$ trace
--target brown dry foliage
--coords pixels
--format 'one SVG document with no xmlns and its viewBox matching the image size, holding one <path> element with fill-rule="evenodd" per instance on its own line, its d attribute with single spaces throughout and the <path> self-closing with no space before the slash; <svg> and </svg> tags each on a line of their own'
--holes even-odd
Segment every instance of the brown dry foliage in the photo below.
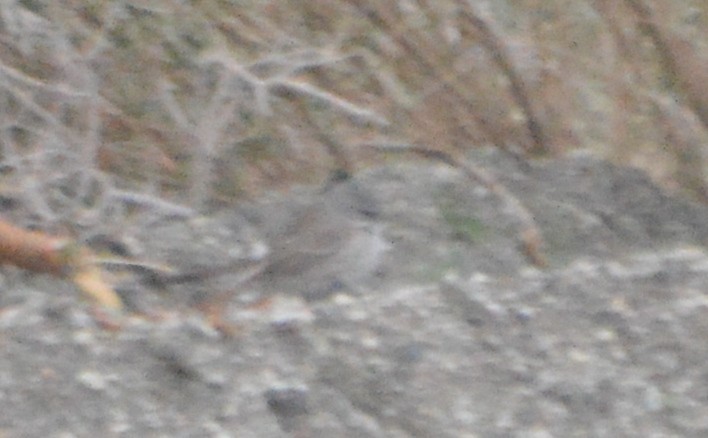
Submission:
<svg viewBox="0 0 708 438">
<path fill-rule="evenodd" d="M 623 164 L 642 165 L 668 186 L 680 186 L 677 176 L 686 172 L 681 157 L 687 148 L 701 153 L 706 139 L 706 49 L 706 5 L 699 1 L 604 0 L 491 2 L 466 0 L 377 2 L 368 0 L 201 2 L 196 4 L 163 0 L 146 3 L 65 0 L 57 2 L 23 2 L 3 8 L 0 51 L 6 104 L 4 141 L 18 154 L 43 152 L 46 136 L 81 156 L 85 168 L 115 175 L 139 192 L 148 184 L 155 195 L 201 207 L 215 199 L 223 201 L 299 181 L 320 179 L 334 167 L 359 167 L 382 159 L 359 145 L 392 141 L 456 153 L 489 144 L 523 155 L 559 155 L 576 148 L 590 148 Z M 689 143 L 675 144 L 671 119 L 653 103 L 663 96 L 673 98 L 680 108 L 675 114 L 696 113 L 701 122 Z M 705 164 L 688 170 L 705 186 Z M 35 120 L 17 120 L 23 111 Z M 694 182 L 687 190 L 697 193 Z"/>
<path fill-rule="evenodd" d="M 288 1 L 262 0 L 186 2 L 167 0 L 144 2 L 93 0 L 3 2 L 0 11 L 0 196 L 16 205 L 6 216 L 50 230 L 71 228 L 81 238 L 119 229 L 139 207 L 180 215 L 298 181 L 317 181 L 336 167 L 354 169 L 386 159 L 367 146 L 402 145 L 445 152 L 458 161 L 468 149 L 492 144 L 522 157 L 558 156 L 580 147 L 621 163 L 643 167 L 666 186 L 706 200 L 708 145 L 708 5 L 703 0 L 531 0 L 507 1 L 475 0 L 342 0 Z"/>
</svg>

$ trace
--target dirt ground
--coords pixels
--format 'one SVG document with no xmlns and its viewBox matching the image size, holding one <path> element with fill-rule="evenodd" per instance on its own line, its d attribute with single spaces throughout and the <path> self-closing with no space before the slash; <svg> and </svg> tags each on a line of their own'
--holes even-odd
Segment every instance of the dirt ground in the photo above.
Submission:
<svg viewBox="0 0 708 438">
<path fill-rule="evenodd" d="M 314 303 L 279 295 L 261 306 L 248 301 L 249 290 L 224 303 L 222 314 L 230 333 L 218 330 L 192 305 L 194 298 L 233 280 L 228 277 L 162 289 L 139 281 L 122 292 L 132 306 L 154 316 L 126 315 L 121 331 L 104 330 L 70 285 L 45 277 L 4 270 L 0 309 L 0 436 L 85 437 L 105 436 L 234 437 L 624 437 L 708 437 L 708 323 L 704 313 L 708 307 L 708 208 L 667 195 L 638 171 L 620 168 L 581 154 L 557 161 L 535 163 L 527 171 L 496 151 L 480 151 L 469 157 L 495 174 L 531 211 L 545 235 L 549 267 L 543 270 L 529 265 L 518 246 L 516 222 L 496 197 L 452 169 L 424 163 L 391 165 L 356 175 L 356 179 L 384 200 L 383 219 L 392 248 L 377 275 L 358 293 L 341 292 Z M 197 219 L 168 219 L 133 229 L 129 236 L 143 251 L 142 257 L 179 266 L 204 266 L 239 249 L 242 224 L 233 209 Z M 289 199 L 317 193 L 303 189 Z M 237 210 L 264 208 L 255 203 Z"/>
</svg>

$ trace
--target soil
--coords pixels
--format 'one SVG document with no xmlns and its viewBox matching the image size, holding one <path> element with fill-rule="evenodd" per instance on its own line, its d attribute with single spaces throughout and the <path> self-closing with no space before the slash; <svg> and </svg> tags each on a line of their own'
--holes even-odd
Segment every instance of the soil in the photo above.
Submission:
<svg viewBox="0 0 708 438">
<path fill-rule="evenodd" d="M 497 151 L 475 151 L 468 159 L 494 174 L 532 213 L 544 234 L 548 268 L 531 266 L 519 247 L 517 220 L 498 198 L 453 169 L 422 162 L 391 165 L 362 172 L 354 177 L 384 201 L 382 220 L 392 247 L 377 275 L 356 293 L 343 290 L 315 303 L 284 295 L 263 300 L 228 277 L 159 287 L 140 278 L 121 291 L 134 312 L 121 317 L 121 329 L 113 328 L 69 284 L 47 277 L 5 270 L 0 303 L 0 436 L 341 437 L 465 437 L 708 436 L 708 327 L 708 207 L 667 194 L 639 171 L 618 167 L 580 153 L 561 160 L 533 162 L 527 170 Z M 247 255 L 258 231 L 257 214 L 287 209 L 289 203 L 317 195 L 318 189 L 302 188 L 291 193 L 189 219 L 171 218 L 132 228 L 122 239 L 135 243 L 138 256 L 185 270 Z M 215 293 L 221 297 L 218 322 L 194 306 Z"/>
</svg>

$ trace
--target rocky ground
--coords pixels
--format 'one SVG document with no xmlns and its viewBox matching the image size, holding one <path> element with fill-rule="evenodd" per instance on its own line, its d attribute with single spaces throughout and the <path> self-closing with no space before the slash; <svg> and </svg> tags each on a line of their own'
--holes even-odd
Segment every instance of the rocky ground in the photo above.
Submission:
<svg viewBox="0 0 708 438">
<path fill-rule="evenodd" d="M 313 303 L 280 296 L 261 306 L 235 296 L 222 310 L 228 330 L 219 330 L 190 305 L 195 294 L 224 286 L 224 280 L 162 288 L 139 282 L 123 291 L 127 301 L 150 316 L 127 316 L 121 330 L 105 330 L 70 285 L 52 279 L 7 271 L 0 300 L 0 436 L 420 437 L 503 437 L 668 436 L 697 437 L 708 436 L 708 266 L 708 208 L 666 195 L 638 171 L 619 168 L 581 154 L 557 161 L 535 163 L 527 170 L 494 151 L 481 151 L 469 158 L 493 173 L 532 211 L 546 238 L 549 267 L 542 270 L 529 265 L 518 246 L 515 221 L 498 199 L 454 170 L 426 163 L 401 164 L 370 170 L 355 177 L 386 201 L 383 214 L 392 248 L 379 272 L 363 294 L 340 293 Z M 245 225 L 224 210 L 204 218 L 165 221 L 133 230 L 131 237 L 143 251 L 141 257 L 184 266 L 201 266 L 248 251 L 241 239 Z M 314 196 L 304 190 L 293 196 Z"/>
</svg>

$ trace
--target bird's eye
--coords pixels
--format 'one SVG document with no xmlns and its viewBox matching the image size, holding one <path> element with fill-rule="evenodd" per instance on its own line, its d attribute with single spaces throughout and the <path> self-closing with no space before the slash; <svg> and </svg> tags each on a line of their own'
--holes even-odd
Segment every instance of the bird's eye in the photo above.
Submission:
<svg viewBox="0 0 708 438">
<path fill-rule="evenodd" d="M 379 217 L 379 211 L 375 209 L 360 209 L 359 212 L 361 214 L 365 217 L 369 219 L 375 219 Z"/>
</svg>

